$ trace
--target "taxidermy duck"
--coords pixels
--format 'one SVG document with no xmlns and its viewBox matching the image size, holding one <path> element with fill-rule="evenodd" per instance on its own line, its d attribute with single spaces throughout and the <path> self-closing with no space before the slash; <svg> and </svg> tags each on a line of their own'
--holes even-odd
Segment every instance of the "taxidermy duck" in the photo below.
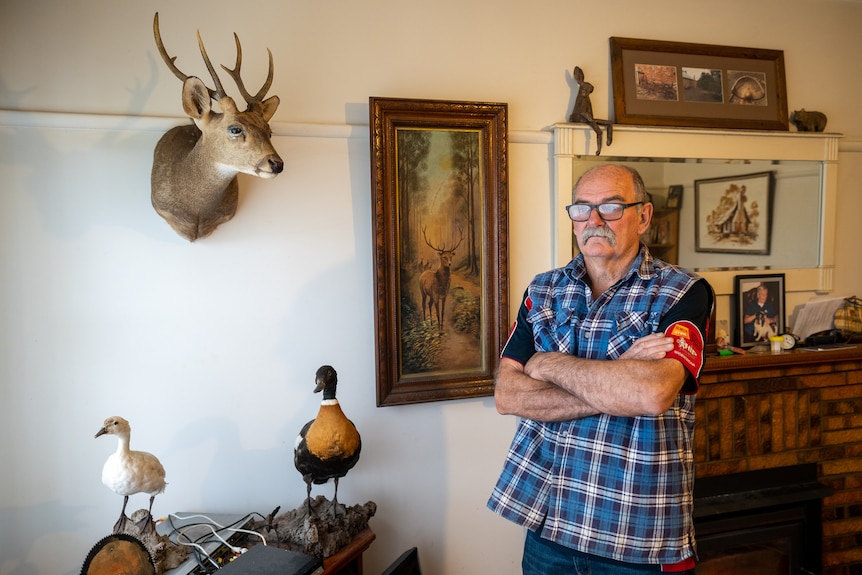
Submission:
<svg viewBox="0 0 862 575">
<path fill-rule="evenodd" d="M 333 502 L 333 514 L 337 513 L 338 506 L 337 499 L 338 482 L 358 461 L 361 448 L 361 437 L 355 426 L 345 415 L 336 399 L 337 373 L 330 365 L 323 365 L 317 371 L 315 393 L 324 392 L 317 416 L 303 426 L 296 440 L 294 454 L 294 462 L 297 469 L 302 475 L 307 487 L 306 507 L 311 516 L 311 494 L 312 484 L 324 484 L 330 479 L 334 479 L 335 491 Z"/>
<path fill-rule="evenodd" d="M 124 497 L 120 517 L 114 527 L 114 533 L 119 533 L 124 529 L 127 518 L 125 512 L 129 496 L 138 493 L 150 494 L 148 513 L 145 523 L 139 526 L 141 531 L 149 525 L 153 526 L 151 512 L 155 495 L 163 492 L 166 485 L 164 468 L 158 459 L 151 453 L 129 450 L 130 426 L 128 421 L 118 416 L 113 416 L 106 419 L 102 428 L 96 433 L 95 438 L 105 435 L 115 435 L 118 440 L 118 448 L 105 462 L 102 473 L 102 483 L 115 492 Z"/>
</svg>

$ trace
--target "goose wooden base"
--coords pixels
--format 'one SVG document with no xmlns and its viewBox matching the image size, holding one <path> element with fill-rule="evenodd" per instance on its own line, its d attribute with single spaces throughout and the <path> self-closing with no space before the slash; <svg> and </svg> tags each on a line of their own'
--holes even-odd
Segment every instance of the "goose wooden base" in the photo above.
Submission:
<svg viewBox="0 0 862 575">
<path fill-rule="evenodd" d="M 270 545 L 274 544 L 281 545 L 292 550 L 326 559 L 339 553 L 343 548 L 347 547 L 365 530 L 369 527 L 368 522 L 376 512 L 377 505 L 372 500 L 362 505 L 338 505 L 338 511 L 334 513 L 331 501 L 320 495 L 311 500 L 311 515 L 305 501 L 298 507 L 274 517 L 269 524 L 270 528 L 262 531 Z"/>
</svg>

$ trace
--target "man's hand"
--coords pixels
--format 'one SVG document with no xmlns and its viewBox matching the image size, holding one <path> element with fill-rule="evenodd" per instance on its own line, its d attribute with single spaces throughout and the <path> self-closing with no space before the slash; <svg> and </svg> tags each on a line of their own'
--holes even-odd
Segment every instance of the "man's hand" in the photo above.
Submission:
<svg viewBox="0 0 862 575">
<path fill-rule="evenodd" d="M 637 339 L 620 357 L 620 359 L 630 359 L 653 360 L 663 359 L 673 348 L 673 338 L 666 336 L 663 332 L 659 332 Z"/>
</svg>

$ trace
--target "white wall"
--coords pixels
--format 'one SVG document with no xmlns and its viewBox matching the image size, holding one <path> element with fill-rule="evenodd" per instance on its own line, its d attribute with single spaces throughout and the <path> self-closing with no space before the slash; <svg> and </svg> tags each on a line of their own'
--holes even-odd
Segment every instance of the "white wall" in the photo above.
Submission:
<svg viewBox="0 0 862 575">
<path fill-rule="evenodd" d="M 101 464 L 115 446 L 111 438 L 92 439 L 104 418 L 117 413 L 132 421 L 132 447 L 156 452 L 167 469 L 170 486 L 155 502 L 155 515 L 190 509 L 268 512 L 298 506 L 305 487 L 290 461 L 293 438 L 320 400 L 311 393 L 315 368 L 329 362 L 340 372 L 339 399 L 364 436 L 363 458 L 341 485 L 341 501 L 379 503 L 371 524 L 378 537 L 366 554 L 366 572 L 377 573 L 405 548 L 417 544 L 427 574 L 518 573 L 522 533 L 484 508 L 516 422 L 497 415 L 489 398 L 377 409 L 375 405 L 373 278 L 367 98 L 372 96 L 507 101 L 510 114 L 510 284 L 513 310 L 528 278 L 551 265 L 550 137 L 543 129 L 567 117 L 573 99 L 566 75 L 578 64 L 596 87 L 592 102 L 597 116 L 608 117 L 609 69 L 607 39 L 610 35 L 784 49 L 790 107 L 821 110 L 829 116 L 828 130 L 843 133 L 836 292 L 862 292 L 862 272 L 858 265 L 862 124 L 859 111 L 862 4 L 835 0 L 731 0 L 694 7 L 685 1 L 583 3 L 570 1 L 314 2 L 263 0 L 252 5 L 213 0 L 208 2 L 0 1 L 0 272 L 0 575 L 74 574 L 93 542 L 110 531 L 122 501 L 99 482 Z M 199 27 L 214 62 L 233 64 L 232 31 L 243 41 L 245 75 L 251 88 L 265 76 L 265 46 L 273 50 L 277 72 L 272 90 L 283 102 L 274 119 L 275 145 L 285 160 L 285 172 L 272 182 L 243 178 L 239 214 L 207 239 L 188 245 L 157 216 L 148 202 L 151 151 L 161 132 L 181 120 L 180 84 L 165 68 L 152 45 L 152 14 L 158 9 L 167 47 L 187 72 L 205 76 L 193 37 Z M 145 507 L 145 496 L 135 496 L 129 509 Z M 331 485 L 314 491 L 331 496 Z"/>
</svg>

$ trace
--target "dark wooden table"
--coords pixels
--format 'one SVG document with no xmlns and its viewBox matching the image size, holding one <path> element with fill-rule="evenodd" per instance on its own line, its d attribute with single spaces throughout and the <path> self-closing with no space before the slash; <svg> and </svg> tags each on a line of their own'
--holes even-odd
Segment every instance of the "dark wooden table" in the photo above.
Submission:
<svg viewBox="0 0 862 575">
<path fill-rule="evenodd" d="M 363 560 L 362 556 L 364 552 L 374 540 L 376 536 L 370 528 L 366 528 L 355 536 L 352 542 L 343 548 L 336 554 L 324 559 L 324 575 L 363 575 Z"/>
</svg>

